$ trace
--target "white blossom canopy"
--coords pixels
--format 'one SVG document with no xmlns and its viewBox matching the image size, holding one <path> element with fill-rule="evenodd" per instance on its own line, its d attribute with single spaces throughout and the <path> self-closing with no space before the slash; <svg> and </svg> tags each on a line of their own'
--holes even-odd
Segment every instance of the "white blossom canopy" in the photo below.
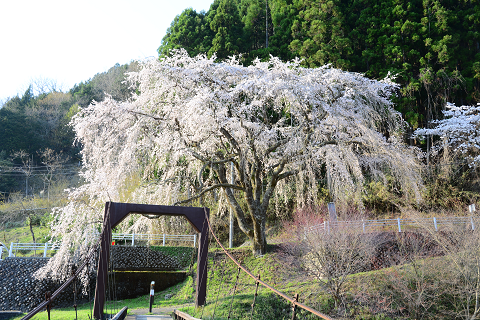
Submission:
<svg viewBox="0 0 480 320">
<path fill-rule="evenodd" d="M 436 135 L 440 137 L 440 140 L 436 147 L 436 151 L 440 150 L 446 147 L 450 147 L 455 152 L 464 157 L 468 162 L 471 167 L 476 167 L 480 166 L 480 102 L 475 106 L 457 106 L 451 103 L 447 103 L 446 109 L 443 113 L 445 119 L 433 121 L 434 128 L 422 128 L 415 131 L 414 136 L 423 137 L 429 135 Z"/>
<path fill-rule="evenodd" d="M 297 182 L 297 202 L 301 204 L 317 197 L 318 179 L 326 178 L 331 194 L 339 201 L 351 200 L 360 202 L 365 179 L 381 179 L 387 174 L 393 176 L 405 195 L 419 199 L 420 171 L 413 151 L 401 142 L 403 121 L 388 99 L 397 86 L 387 78 L 383 81 L 370 80 L 360 74 L 342 71 L 328 66 L 314 69 L 300 67 L 299 61 L 283 62 L 273 57 L 267 62 L 256 61 L 249 67 L 242 66 L 235 57 L 221 63 L 202 55 L 191 57 L 182 49 L 160 61 L 153 59 L 142 62 L 140 71 L 129 74 L 128 80 L 137 91 L 128 101 L 118 102 L 110 98 L 83 109 L 72 121 L 78 140 L 82 145 L 85 185 L 72 192 L 72 202 L 59 212 L 55 233 L 65 238 L 74 233 L 72 241 L 76 243 L 86 237 L 86 223 L 100 220 L 102 211 L 94 208 L 108 200 L 125 200 L 122 191 L 129 176 L 141 173 L 145 183 L 137 187 L 132 201 L 168 205 L 202 197 L 217 189 L 223 189 L 229 204 L 233 207 L 240 229 L 254 241 L 254 251 L 263 252 L 266 244 L 264 233 L 267 207 L 271 198 L 282 191 L 287 179 Z M 234 162 L 235 182 L 230 181 L 230 162 Z"/>
</svg>

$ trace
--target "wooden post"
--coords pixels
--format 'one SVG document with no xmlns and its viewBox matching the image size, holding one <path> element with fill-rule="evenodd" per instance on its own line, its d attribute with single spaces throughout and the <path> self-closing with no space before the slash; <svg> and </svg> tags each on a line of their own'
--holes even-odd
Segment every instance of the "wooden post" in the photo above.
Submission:
<svg viewBox="0 0 480 320">
<path fill-rule="evenodd" d="M 292 307 L 292 318 L 290 319 L 295 320 L 296 312 L 296 307 L 297 309 L 296 302 L 298 302 L 299 295 L 297 292 L 294 297 L 294 301 Z"/>
</svg>

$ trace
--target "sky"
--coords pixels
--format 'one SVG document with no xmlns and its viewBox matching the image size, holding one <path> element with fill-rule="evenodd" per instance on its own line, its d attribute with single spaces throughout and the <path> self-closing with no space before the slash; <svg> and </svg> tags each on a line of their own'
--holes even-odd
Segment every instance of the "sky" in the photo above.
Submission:
<svg viewBox="0 0 480 320">
<path fill-rule="evenodd" d="M 0 105 L 8 98 L 23 94 L 30 83 L 47 80 L 56 83 L 57 87 L 65 92 L 75 84 L 92 78 L 95 74 L 106 71 L 117 63 L 124 64 L 134 60 L 157 56 L 157 50 L 172 20 L 185 9 L 191 7 L 197 11 L 208 10 L 213 0 L 86 0 L 80 1 L 64 0 L 0 0 Z"/>
</svg>

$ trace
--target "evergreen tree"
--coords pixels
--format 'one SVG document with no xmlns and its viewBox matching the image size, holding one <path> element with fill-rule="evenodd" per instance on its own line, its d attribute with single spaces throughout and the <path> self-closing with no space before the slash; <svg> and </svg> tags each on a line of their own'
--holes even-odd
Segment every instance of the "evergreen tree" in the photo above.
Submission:
<svg viewBox="0 0 480 320">
<path fill-rule="evenodd" d="M 352 52 L 350 39 L 348 37 L 348 31 L 344 16 L 343 3 L 338 0 L 298 0 L 293 3 L 299 12 L 297 18 L 293 23 L 292 28 L 292 32 L 294 39 L 290 45 L 290 49 L 297 55 L 305 58 L 305 64 L 311 67 L 316 67 L 330 63 L 337 67 L 344 69 L 349 69 L 351 64 L 348 58 Z"/>
<path fill-rule="evenodd" d="M 218 59 L 223 59 L 229 56 L 243 52 L 243 50 L 245 43 L 243 40 L 243 26 L 239 14 L 236 1 L 228 0 L 220 0 L 217 7 L 214 9 L 211 7 L 209 11 L 207 19 L 211 30 L 214 34 L 211 47 L 208 52 L 209 56 L 216 52 Z"/>
<path fill-rule="evenodd" d="M 213 34 L 207 21 L 205 12 L 198 13 L 191 8 L 189 8 L 184 10 L 181 14 L 176 16 L 163 39 L 158 51 L 160 56 L 166 55 L 171 49 L 175 49 L 184 48 L 191 55 L 195 55 L 207 52 L 210 50 L 212 44 Z"/>
</svg>

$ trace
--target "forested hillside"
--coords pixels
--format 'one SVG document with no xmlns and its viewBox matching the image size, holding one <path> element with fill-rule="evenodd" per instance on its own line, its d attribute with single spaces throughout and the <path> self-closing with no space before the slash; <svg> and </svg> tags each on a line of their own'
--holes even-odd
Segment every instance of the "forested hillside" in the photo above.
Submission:
<svg viewBox="0 0 480 320">
<path fill-rule="evenodd" d="M 287 60 L 299 57 L 305 67 L 317 67 L 328 63 L 343 70 L 363 73 L 371 79 L 381 79 L 389 73 L 396 75 L 396 82 L 400 84 L 394 104 L 410 125 L 403 134 L 411 145 L 419 145 L 427 152 L 432 145 L 431 133 L 424 141 L 412 137 L 416 128 L 433 128 L 432 120 L 442 119 L 447 101 L 460 105 L 475 105 L 480 99 L 480 1 L 448 0 L 387 0 L 383 1 L 351 0 L 214 0 L 207 12 L 197 12 L 189 7 L 176 16 L 158 48 L 159 57 L 165 56 L 173 48 L 185 48 L 191 56 L 202 53 L 222 59 L 232 55 L 241 55 L 242 63 L 248 66 L 256 57 L 265 60 L 271 55 Z M 100 73 L 65 92 L 58 91 L 53 84 L 32 84 L 23 95 L 8 99 L 0 109 L 0 197 L 12 191 L 27 191 L 25 174 L 12 175 L 5 172 L 15 167 L 16 173 L 28 163 L 31 167 L 44 165 L 43 155 L 49 150 L 71 164 L 79 162 L 79 146 L 73 145 L 74 134 L 68 124 L 74 114 L 94 101 L 102 101 L 107 93 L 116 101 L 123 101 L 131 94 L 125 83 L 125 72 L 137 69 L 137 62 L 126 65 L 116 65 L 106 72 Z M 437 153 L 443 157 L 443 166 L 454 165 L 443 180 L 427 175 L 434 182 L 427 196 L 436 204 L 447 196 L 471 189 L 474 173 L 461 162 L 448 162 L 450 155 Z M 367 184 L 365 203 L 376 206 L 391 195 L 384 190 L 393 188 L 386 182 L 383 186 Z M 445 187 L 453 184 L 459 188 L 453 191 Z M 462 201 L 469 197 L 461 194 Z"/>
<path fill-rule="evenodd" d="M 474 104 L 480 100 L 480 1 L 446 0 L 388 0 L 384 1 L 354 0 L 215 0 L 207 12 L 196 12 L 191 9 L 186 9 L 174 19 L 158 50 L 160 55 L 167 54 L 170 49 L 183 47 L 191 54 L 206 53 L 210 56 L 216 52 L 219 59 L 234 55 L 242 54 L 246 64 L 258 57 L 265 60 L 271 54 L 285 60 L 300 56 L 307 67 L 316 67 L 329 63 L 344 70 L 359 72 L 376 79 L 385 77 L 389 72 L 396 75 L 401 88 L 396 105 L 413 128 L 426 127 L 433 118 L 438 120 L 447 100 L 461 105 Z"/>
<path fill-rule="evenodd" d="M 36 171 L 41 170 L 44 175 L 46 170 L 47 162 L 55 158 L 63 163 L 78 164 L 79 159 L 79 146 L 74 145 L 74 133 L 68 125 L 71 119 L 81 108 L 89 105 L 93 100 L 102 101 L 107 94 L 119 100 L 125 99 L 129 94 L 127 86 L 123 82 L 125 73 L 134 69 L 137 63 L 132 63 L 128 65 L 116 65 L 105 72 L 97 74 L 89 80 L 76 85 L 67 92 L 62 92 L 57 89 L 54 81 L 45 81 L 31 84 L 23 95 L 8 99 L 0 109 L 0 199 L 14 190 L 28 193 L 24 184 L 26 171 L 32 176 L 30 183 L 38 184 L 37 188 L 32 184 L 28 188 L 42 189 L 43 180 L 35 181 Z M 47 161 L 45 151 L 49 153 Z"/>
</svg>

